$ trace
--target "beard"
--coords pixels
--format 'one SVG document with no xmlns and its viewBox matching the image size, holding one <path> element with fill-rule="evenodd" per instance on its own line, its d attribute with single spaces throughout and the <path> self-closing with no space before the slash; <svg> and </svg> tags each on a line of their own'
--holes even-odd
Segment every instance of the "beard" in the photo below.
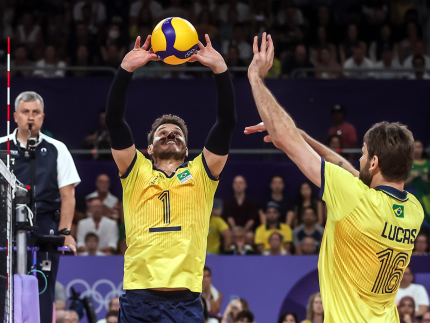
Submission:
<svg viewBox="0 0 430 323">
<path fill-rule="evenodd" d="M 370 161 L 368 161 L 364 167 L 363 169 L 360 169 L 359 178 L 364 184 L 370 187 L 373 177 L 373 175 L 371 175 L 369 171 L 370 165 Z"/>
<path fill-rule="evenodd" d="M 164 143 L 173 139 L 166 139 L 164 140 L 160 140 L 153 145 L 153 159 L 156 160 L 175 160 L 180 161 L 185 159 L 186 155 L 186 148 L 181 141 L 177 140 L 175 140 L 177 146 L 178 146 L 179 150 L 164 146 Z"/>
</svg>

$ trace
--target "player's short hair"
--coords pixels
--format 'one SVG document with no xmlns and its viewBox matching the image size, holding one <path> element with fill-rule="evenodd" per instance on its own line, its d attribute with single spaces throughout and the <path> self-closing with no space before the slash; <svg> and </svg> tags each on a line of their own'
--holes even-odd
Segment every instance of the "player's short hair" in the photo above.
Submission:
<svg viewBox="0 0 430 323">
<path fill-rule="evenodd" d="M 20 101 L 29 102 L 38 101 L 40 102 L 42 107 L 42 111 L 44 111 L 44 102 L 42 97 L 37 93 L 33 91 L 27 91 L 20 93 L 17 97 L 15 101 L 15 111 L 17 111 L 20 103 Z"/>
<path fill-rule="evenodd" d="M 375 156 L 377 156 L 379 161 L 379 166 L 381 173 L 385 179 L 396 181 L 406 181 L 411 170 L 414 158 L 414 139 L 411 131 L 406 128 L 408 127 L 398 122 L 394 123 L 390 123 L 385 121 L 376 124 L 371 127 L 364 136 L 364 142 L 366 143 L 369 156 L 369 161 Z"/>
<path fill-rule="evenodd" d="M 168 115 L 164 115 L 161 117 L 156 119 L 152 125 L 151 131 L 148 134 L 148 145 L 154 144 L 153 143 L 155 132 L 160 125 L 165 124 L 174 124 L 178 126 L 182 131 L 184 135 L 186 146 L 188 143 L 188 130 L 184 120 L 181 118 L 175 115 L 167 114 Z"/>
<path fill-rule="evenodd" d="M 86 234 L 85 239 L 85 244 L 89 239 L 94 238 L 98 241 L 96 242 L 99 242 L 99 238 L 97 234 L 93 232 L 90 232 Z"/>
<path fill-rule="evenodd" d="M 236 317 L 236 321 L 238 321 L 244 318 L 247 318 L 248 322 L 254 322 L 254 316 L 252 312 L 248 310 L 242 310 L 242 311 L 238 313 Z"/>
</svg>

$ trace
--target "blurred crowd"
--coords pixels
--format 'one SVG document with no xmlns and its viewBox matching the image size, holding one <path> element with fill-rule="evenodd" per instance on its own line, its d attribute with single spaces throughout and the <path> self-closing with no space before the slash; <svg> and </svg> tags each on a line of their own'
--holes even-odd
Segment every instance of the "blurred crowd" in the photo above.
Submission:
<svg viewBox="0 0 430 323">
<path fill-rule="evenodd" d="M 425 70 L 430 68 L 430 58 L 427 53 L 430 36 L 430 2 L 423 0 L 268 0 L 264 1 L 246 0 L 45 0 L 38 1 L 9 0 L 0 0 L 0 62 L 4 65 L 6 52 L 6 37 L 12 37 L 12 76 L 52 77 L 113 75 L 111 72 L 88 70 L 65 71 L 64 67 L 112 67 L 116 69 L 138 35 L 145 38 L 159 21 L 167 17 L 175 16 L 188 19 L 196 28 L 201 41 L 206 33 L 211 37 L 214 47 L 223 54 L 229 67 L 247 67 L 252 57 L 252 38 L 266 31 L 272 35 L 275 42 L 276 56 L 268 78 L 313 77 L 328 79 L 344 77 L 360 77 L 430 79 Z M 135 72 L 135 77 L 193 77 L 197 74 L 148 71 L 143 70 Z M 233 76 L 240 77 L 246 76 L 246 71 L 234 71 Z M 163 66 L 162 62 L 150 62 L 152 67 Z"/>
</svg>

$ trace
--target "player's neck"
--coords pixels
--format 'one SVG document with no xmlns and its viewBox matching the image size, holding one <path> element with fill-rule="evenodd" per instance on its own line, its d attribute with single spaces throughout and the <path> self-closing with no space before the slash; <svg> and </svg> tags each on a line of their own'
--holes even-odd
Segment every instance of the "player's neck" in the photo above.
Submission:
<svg viewBox="0 0 430 323">
<path fill-rule="evenodd" d="M 370 185 L 370 188 L 374 188 L 380 186 L 389 186 L 401 191 L 405 190 L 404 189 L 404 181 L 389 181 L 384 178 L 380 172 L 378 172 L 375 176 L 374 174 L 372 181 Z"/>
<path fill-rule="evenodd" d="M 175 160 L 171 159 L 173 160 L 155 160 L 154 163 L 154 167 L 155 165 L 156 169 L 161 170 L 167 174 L 169 176 L 174 172 L 175 172 L 177 168 L 181 166 L 184 162 L 184 160 Z"/>
</svg>

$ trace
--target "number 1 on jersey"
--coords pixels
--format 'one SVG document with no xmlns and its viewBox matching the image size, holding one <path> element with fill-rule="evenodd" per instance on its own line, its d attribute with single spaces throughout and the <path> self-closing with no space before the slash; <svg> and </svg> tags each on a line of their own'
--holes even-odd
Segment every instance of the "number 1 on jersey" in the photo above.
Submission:
<svg viewBox="0 0 430 323">
<path fill-rule="evenodd" d="M 376 280 L 372 289 L 372 292 L 379 294 L 391 293 L 397 290 L 397 288 L 402 278 L 403 274 L 403 270 L 398 267 L 405 267 L 408 261 L 408 254 L 402 252 L 395 255 L 393 249 L 389 248 L 380 252 L 376 254 L 381 264 Z"/>
<path fill-rule="evenodd" d="M 171 223 L 170 222 L 170 193 L 167 189 L 166 191 L 163 191 L 158 197 L 158 198 L 163 204 L 163 220 L 165 224 Z"/>
</svg>

